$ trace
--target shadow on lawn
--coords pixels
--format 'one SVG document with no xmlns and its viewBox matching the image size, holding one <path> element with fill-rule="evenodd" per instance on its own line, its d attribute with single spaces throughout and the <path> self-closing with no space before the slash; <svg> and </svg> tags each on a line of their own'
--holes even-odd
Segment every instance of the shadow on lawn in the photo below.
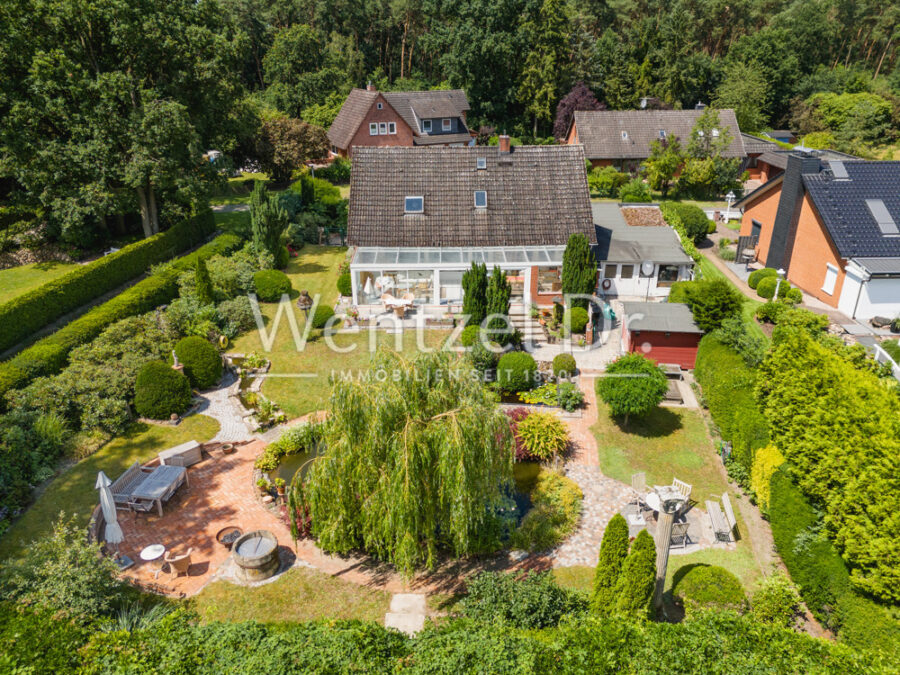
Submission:
<svg viewBox="0 0 900 675">
<path fill-rule="evenodd" d="M 669 436 L 683 427 L 682 416 L 671 408 L 658 407 L 642 418 L 630 418 L 627 426 L 624 426 L 624 418 L 618 418 L 614 421 L 621 432 L 646 438 L 657 438 Z"/>
</svg>

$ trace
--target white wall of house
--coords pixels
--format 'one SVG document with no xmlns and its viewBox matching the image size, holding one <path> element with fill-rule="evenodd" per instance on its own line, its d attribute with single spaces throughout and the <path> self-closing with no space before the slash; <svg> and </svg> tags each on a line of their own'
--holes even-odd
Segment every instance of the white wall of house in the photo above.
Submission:
<svg viewBox="0 0 900 675">
<path fill-rule="evenodd" d="M 900 316 L 900 279 L 875 277 L 866 279 L 868 275 L 853 264 L 849 264 L 846 268 L 846 273 L 838 305 L 838 309 L 847 316 L 863 322 L 877 316 L 892 318 Z"/>
<path fill-rule="evenodd" d="M 606 296 L 629 297 L 644 299 L 649 298 L 663 298 L 668 296 L 672 282 L 692 279 L 691 265 L 668 265 L 654 264 L 653 271 L 649 276 L 642 273 L 640 263 L 624 263 L 606 262 L 601 265 L 600 289 Z"/>
</svg>

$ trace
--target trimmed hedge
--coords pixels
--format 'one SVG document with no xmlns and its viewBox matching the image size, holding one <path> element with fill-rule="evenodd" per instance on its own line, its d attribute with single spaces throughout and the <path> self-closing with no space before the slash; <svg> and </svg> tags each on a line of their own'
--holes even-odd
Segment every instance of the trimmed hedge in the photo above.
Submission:
<svg viewBox="0 0 900 675">
<path fill-rule="evenodd" d="M 751 289 L 757 289 L 759 283 L 764 279 L 770 277 L 774 277 L 777 275 L 777 271 L 773 268 L 763 268 L 751 272 L 747 282 Z"/>
<path fill-rule="evenodd" d="M 691 237 L 688 233 L 679 211 L 674 202 L 664 202 L 660 204 L 660 209 L 665 220 L 675 231 L 678 235 L 683 249 L 695 262 L 699 263 L 701 259 L 701 255 Z"/>
<path fill-rule="evenodd" d="M 162 420 L 167 419 L 173 414 L 182 414 L 190 405 L 192 396 L 189 382 L 185 375 L 161 361 L 151 361 L 143 366 L 136 379 L 134 405 L 138 414 L 143 417 Z"/>
<path fill-rule="evenodd" d="M 352 296 L 352 284 L 351 275 L 349 272 L 345 272 L 338 277 L 337 282 L 337 288 L 340 294 L 347 297 Z"/>
<path fill-rule="evenodd" d="M 776 286 L 778 287 L 778 299 L 785 299 L 788 293 L 792 288 L 790 284 L 786 279 L 781 281 L 781 285 L 778 285 L 778 279 L 772 276 L 768 276 L 759 281 L 756 290 L 758 295 L 763 298 L 769 300 L 774 298 Z"/>
<path fill-rule="evenodd" d="M 207 210 L 160 233 L 125 247 L 120 250 L 74 270 L 0 306 L 0 324 L 3 328 L 0 338 L 0 351 L 8 349 L 55 320 L 136 277 L 153 265 L 169 259 L 204 240 L 215 230 L 213 212 Z"/>
<path fill-rule="evenodd" d="M 747 608 L 747 599 L 741 584 L 737 577 L 725 568 L 713 565 L 695 565 L 674 584 L 673 596 L 682 602 L 688 615 L 691 615 L 702 609 L 713 609 L 743 611 Z"/>
<path fill-rule="evenodd" d="M 283 272 L 273 269 L 257 271 L 253 277 L 254 286 L 259 300 L 266 302 L 279 302 L 282 296 L 289 293 L 292 287 L 290 280 Z"/>
<path fill-rule="evenodd" d="M 575 375 L 577 370 L 576 362 L 573 355 L 568 353 L 560 353 L 552 360 L 552 371 L 556 377 L 571 377 Z"/>
<path fill-rule="evenodd" d="M 565 311 L 563 322 L 564 327 L 571 325 L 572 334 L 579 335 L 584 333 L 588 322 L 588 315 L 586 310 L 580 307 L 574 307 Z"/>
<path fill-rule="evenodd" d="M 208 259 L 215 255 L 223 255 L 235 250 L 243 244 L 241 238 L 230 234 L 225 234 L 138 283 L 106 302 L 96 307 L 52 334 L 26 349 L 9 361 L 0 363 L 0 411 L 5 407 L 5 395 L 8 390 L 25 387 L 35 377 L 58 373 L 66 363 L 69 351 L 92 340 L 111 324 L 119 320 L 150 311 L 178 296 L 177 279 L 180 273 L 193 268 L 198 258 Z"/>
<path fill-rule="evenodd" d="M 214 386 L 221 378 L 223 370 L 223 365 L 221 357 L 217 349 L 204 338 L 197 336 L 189 336 L 178 341 L 174 347 L 175 354 L 184 367 L 184 373 L 190 381 L 191 385 L 201 390 L 208 389 Z"/>
<path fill-rule="evenodd" d="M 313 329 L 323 329 L 331 318 L 333 317 L 335 313 L 332 307 L 327 305 L 323 305 L 319 304 L 316 308 L 315 312 L 310 319 Z"/>
<path fill-rule="evenodd" d="M 497 367 L 497 383 L 503 391 L 515 392 L 528 391 L 536 385 L 537 366 L 533 357 L 525 352 L 509 352 L 500 357 Z"/>
<path fill-rule="evenodd" d="M 732 442 L 732 457 L 748 471 L 752 468 L 754 452 L 769 443 L 769 426 L 755 399 L 753 392 L 755 375 L 738 352 L 723 344 L 712 334 L 708 334 L 701 340 L 696 360 L 695 377 L 702 389 L 704 398 L 711 415 L 723 438 Z"/>
</svg>

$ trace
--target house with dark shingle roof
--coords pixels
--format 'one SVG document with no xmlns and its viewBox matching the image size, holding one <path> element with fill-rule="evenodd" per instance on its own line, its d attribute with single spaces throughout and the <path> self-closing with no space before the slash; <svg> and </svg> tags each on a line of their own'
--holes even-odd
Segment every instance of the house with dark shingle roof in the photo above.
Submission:
<svg viewBox="0 0 900 675">
<path fill-rule="evenodd" d="M 380 305 L 382 294 L 410 295 L 418 305 L 447 306 L 462 301 L 462 275 L 474 261 L 504 270 L 512 288 L 512 303 L 549 305 L 561 296 L 562 255 L 571 234 L 584 234 L 599 255 L 612 247 L 625 264 L 615 272 L 631 270 L 631 278 L 620 283 L 640 286 L 641 298 L 668 293 L 668 275 L 675 280 L 690 277 L 691 265 L 674 232 L 667 227 L 632 227 L 645 235 L 640 244 L 618 236 L 612 245 L 598 221 L 608 220 L 607 214 L 594 212 L 589 196 L 583 150 L 580 146 L 510 146 L 509 136 L 501 136 L 498 147 L 356 147 L 351 180 L 347 238 L 354 250 L 350 270 L 355 305 Z M 626 221 L 613 204 L 615 228 L 628 229 Z M 651 230 L 665 231 L 662 238 L 651 238 Z M 659 266 L 675 259 L 675 268 Z M 667 277 L 657 285 L 657 273 Z M 657 254 L 660 264 L 649 258 Z M 611 283 L 603 288 L 612 293 Z"/>
<path fill-rule="evenodd" d="M 812 151 L 802 145 L 791 149 L 787 149 L 770 139 L 764 138 L 741 132 L 747 156 L 745 166 L 749 175 L 749 179 L 757 184 L 766 182 L 782 173 L 786 169 L 788 155 L 792 152 Z M 828 149 L 814 151 L 824 160 L 851 160 L 859 158 L 852 155 Z"/>
<path fill-rule="evenodd" d="M 677 137 L 684 147 L 689 141 L 692 130 L 704 109 L 677 110 L 643 110 L 628 110 L 576 111 L 565 143 L 583 145 L 586 158 L 596 167 L 613 166 L 621 170 L 634 171 L 651 153 L 651 142 L 670 139 Z M 723 155 L 727 157 L 746 158 L 743 139 L 733 109 L 722 109 L 718 111 L 720 125 L 730 130 L 730 143 Z"/>
<path fill-rule="evenodd" d="M 473 140 L 466 124 L 466 116 L 469 106 L 464 90 L 443 90 L 408 92 L 379 92 L 371 84 L 365 89 L 353 88 L 328 131 L 333 153 L 345 157 L 351 156 L 355 147 L 373 146 L 377 147 L 435 145 L 454 146 L 469 145 Z"/>
<path fill-rule="evenodd" d="M 741 236 L 753 237 L 757 260 L 768 267 L 784 269 L 791 283 L 850 317 L 863 320 L 877 316 L 900 317 L 900 161 L 875 162 L 845 159 L 839 155 L 815 152 L 792 152 L 787 154 L 784 172 L 741 199 L 735 206 L 743 209 Z"/>
</svg>

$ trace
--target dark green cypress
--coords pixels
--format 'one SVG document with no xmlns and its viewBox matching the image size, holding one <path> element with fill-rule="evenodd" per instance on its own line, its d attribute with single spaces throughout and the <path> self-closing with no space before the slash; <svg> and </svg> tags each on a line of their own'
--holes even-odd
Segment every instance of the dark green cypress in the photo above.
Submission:
<svg viewBox="0 0 900 675">
<path fill-rule="evenodd" d="M 490 320 L 488 327 L 492 340 L 502 344 L 508 343 L 510 335 L 505 333 L 506 329 L 510 327 L 509 318 L 509 313 L 511 293 L 511 287 L 504 272 L 499 268 L 495 266 L 488 280 L 486 295 L 486 316 L 495 315 L 502 315 L 505 319 L 498 317 Z"/>
<path fill-rule="evenodd" d="M 463 292 L 463 313 L 469 316 L 467 326 L 480 325 L 487 314 L 487 287 L 488 283 L 486 265 L 473 262 L 471 268 L 463 274 L 462 280 Z"/>
<path fill-rule="evenodd" d="M 614 613 L 616 602 L 615 592 L 621 573 L 624 562 L 628 554 L 629 542 L 629 534 L 627 522 L 621 514 L 616 514 L 606 526 L 600 548 L 599 559 L 596 569 L 591 598 L 591 609 L 595 614 L 604 615 Z"/>
<path fill-rule="evenodd" d="M 598 265 L 587 239 L 583 234 L 572 234 L 569 238 L 563 257 L 561 284 L 563 296 L 574 294 L 584 294 L 589 295 L 595 292 Z M 586 309 L 588 305 L 588 299 L 573 299 L 570 304 L 574 307 L 581 307 Z"/>
<path fill-rule="evenodd" d="M 646 530 L 642 530 L 636 538 L 624 563 L 615 592 L 616 598 L 616 614 L 641 618 L 652 618 L 653 611 L 652 604 L 656 573 L 656 550 L 654 540 Z"/>
</svg>

